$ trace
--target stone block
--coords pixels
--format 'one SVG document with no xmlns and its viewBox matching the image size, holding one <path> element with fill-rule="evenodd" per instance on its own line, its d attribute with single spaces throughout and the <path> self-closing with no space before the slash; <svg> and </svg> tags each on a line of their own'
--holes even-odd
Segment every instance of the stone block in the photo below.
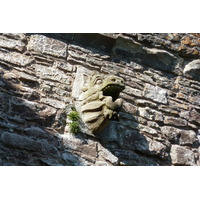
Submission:
<svg viewBox="0 0 200 200">
<path fill-rule="evenodd" d="M 145 87 L 143 92 L 143 96 L 148 99 L 150 99 L 156 102 L 160 103 L 167 104 L 168 100 L 167 99 L 167 92 L 166 90 L 161 88 L 157 86 L 154 86 L 149 84 L 145 84 Z"/>
<path fill-rule="evenodd" d="M 164 137 L 165 137 L 171 142 L 178 144 L 179 142 L 179 138 L 181 134 L 182 129 L 181 131 L 180 129 L 170 126 L 162 126 L 161 129 L 161 131 Z"/>
<path fill-rule="evenodd" d="M 185 67 L 183 72 L 186 77 L 193 78 L 200 80 L 200 59 L 196 59 L 198 60 L 194 60 L 188 63 Z"/>
<path fill-rule="evenodd" d="M 142 124 L 138 125 L 138 127 L 141 133 L 146 133 L 150 135 L 158 135 L 158 134 L 157 130 L 154 129 L 147 126 L 141 125 Z"/>
<path fill-rule="evenodd" d="M 27 47 L 29 51 L 32 51 L 37 52 L 42 54 L 46 54 L 58 57 L 66 58 L 67 54 L 67 44 L 58 40 L 53 39 L 42 35 L 32 35 L 30 38 L 29 42 Z"/>
<path fill-rule="evenodd" d="M 167 51 L 155 48 L 148 48 L 141 45 L 141 43 L 135 41 L 131 38 L 125 37 L 127 36 L 120 35 L 117 39 L 115 45 L 113 49 L 114 53 L 119 57 L 122 57 L 131 58 L 131 60 L 136 62 L 140 64 L 142 64 L 161 70 L 171 72 L 173 71 L 177 73 L 180 68 L 180 64 L 183 60 Z"/>
<path fill-rule="evenodd" d="M 136 150 L 140 152 L 149 154 L 149 147 L 148 142 L 145 136 L 144 136 L 138 132 L 139 131 L 127 129 L 127 127 L 120 125 L 118 127 L 117 125 L 118 138 L 118 142 L 122 149 L 123 148 L 124 148 L 132 150 Z"/>
<path fill-rule="evenodd" d="M 101 157 L 104 161 L 108 161 L 114 165 L 117 165 L 118 163 L 118 158 L 114 155 L 107 149 L 103 147 L 99 142 L 98 144 L 98 160 L 101 160 Z"/>
<path fill-rule="evenodd" d="M 57 61 L 56 60 L 53 64 L 53 67 L 60 69 L 67 72 L 72 72 L 74 70 L 73 65 L 71 65 L 68 63 Z"/>
<path fill-rule="evenodd" d="M 195 132 L 191 130 L 184 130 L 170 126 L 164 126 L 160 128 L 162 129 L 161 130 L 164 136 L 166 136 L 168 140 L 176 144 L 186 145 L 190 145 L 194 144 L 195 141 L 197 141 L 197 136 Z"/>
<path fill-rule="evenodd" d="M 171 149 L 170 154 L 172 160 L 172 164 L 175 165 L 187 165 L 191 166 L 195 165 L 194 153 L 190 150 L 184 147 L 177 145 L 172 145 Z"/>
<path fill-rule="evenodd" d="M 19 40 L 9 39 L 5 37 L 0 37 L 0 47 L 11 49 L 16 49 L 14 50 L 22 51 L 24 49 L 25 45 L 25 43 Z"/>
<path fill-rule="evenodd" d="M 12 96 L 10 103 L 10 110 L 12 114 L 13 115 L 17 115 L 20 119 L 20 117 L 27 120 L 36 120 L 40 119 L 42 122 L 42 120 L 46 122 L 52 118 L 55 117 L 56 111 L 56 109 L 51 107 L 47 105 L 41 104 L 24 99 Z"/>
<path fill-rule="evenodd" d="M 164 124 L 166 124 L 175 126 L 180 127 L 181 126 L 182 127 L 187 126 L 187 121 L 183 119 L 179 118 L 177 118 L 170 116 L 166 116 L 164 120 Z"/>
<path fill-rule="evenodd" d="M 149 120 L 156 121 L 163 121 L 164 118 L 163 117 L 162 113 L 148 107 L 143 108 L 141 107 L 137 109 L 139 110 L 139 115 Z"/>
<path fill-rule="evenodd" d="M 114 153 L 119 159 L 120 163 L 120 165 L 131 166 L 158 166 L 159 164 L 152 158 L 143 156 L 143 155 L 135 153 L 134 151 L 120 149 L 116 149 L 115 148 Z"/>
<path fill-rule="evenodd" d="M 120 125 L 117 127 L 118 135 L 118 141 L 121 148 L 124 149 L 132 150 L 137 151 L 143 154 L 148 155 L 154 156 L 158 157 L 162 159 L 165 159 L 168 155 L 167 149 L 168 147 L 164 145 L 160 142 L 154 140 L 142 134 L 135 130 L 128 129 L 125 127 Z"/>
<path fill-rule="evenodd" d="M 200 114 L 196 109 L 192 109 L 192 110 L 189 114 L 189 121 L 193 122 L 191 121 L 193 121 L 199 124 L 200 124 Z"/>
<path fill-rule="evenodd" d="M 28 150 L 26 151 L 40 152 L 44 154 L 55 154 L 57 153 L 57 149 L 53 146 L 49 145 L 46 141 L 37 141 L 26 136 L 22 136 L 15 133 L 3 132 L 0 136 L 2 142 L 7 145 L 11 146 L 12 148 L 21 149 Z"/>
<path fill-rule="evenodd" d="M 36 75 L 42 79 L 51 80 L 51 81 L 55 81 L 65 84 L 69 85 L 69 83 L 70 85 L 72 80 L 71 77 L 72 76 L 66 75 L 66 73 L 56 68 L 53 68 L 42 65 L 36 65 L 38 64 L 34 65 L 36 73 Z"/>
<path fill-rule="evenodd" d="M 66 152 L 62 154 L 62 159 L 66 162 L 72 165 L 78 166 L 79 165 L 80 165 L 79 157 L 78 156 L 73 154 L 74 153 Z"/>
<path fill-rule="evenodd" d="M 124 91 L 123 92 L 127 94 L 133 96 L 131 95 L 138 97 L 142 97 L 142 91 L 141 91 L 137 89 L 132 88 L 128 86 L 126 86 Z"/>
<path fill-rule="evenodd" d="M 0 60 L 2 60 L 2 61 L 17 65 L 21 66 L 25 66 L 31 63 L 32 61 L 33 63 L 33 58 L 29 56 L 24 55 L 16 52 L 10 52 L 8 53 L 0 52 Z"/>
<path fill-rule="evenodd" d="M 51 106 L 55 108 L 61 109 L 65 108 L 65 102 L 50 98 L 46 97 L 48 98 L 41 98 L 41 102 Z"/>
<path fill-rule="evenodd" d="M 156 157 L 158 157 L 162 159 L 166 159 L 167 158 L 169 154 L 168 149 L 168 147 L 162 143 L 153 139 L 147 138 L 149 144 L 149 148 L 150 154 Z"/>
<path fill-rule="evenodd" d="M 22 41 L 26 39 L 26 35 L 22 33 L 3 33 L 4 36 L 7 36 L 17 40 L 22 40 Z"/>
<path fill-rule="evenodd" d="M 19 79 L 23 79 L 34 82 L 37 82 L 38 80 L 36 76 L 28 74 L 29 73 L 22 72 L 18 72 L 15 74 L 17 74 Z"/>
<path fill-rule="evenodd" d="M 123 102 L 123 104 L 122 108 L 123 108 L 125 112 L 130 113 L 134 115 L 137 114 L 137 110 L 138 108 L 134 105 L 130 103 L 126 102 Z"/>
<path fill-rule="evenodd" d="M 189 96 L 189 101 L 192 105 L 193 104 L 200 106 L 200 97 L 199 97 L 200 94 L 197 95 L 199 96 L 190 97 Z"/>
<path fill-rule="evenodd" d="M 183 131 L 181 132 L 180 143 L 182 145 L 190 145 L 194 144 L 195 141 L 197 141 L 197 136 L 195 132 L 191 130 L 185 130 L 187 131 Z"/>
</svg>

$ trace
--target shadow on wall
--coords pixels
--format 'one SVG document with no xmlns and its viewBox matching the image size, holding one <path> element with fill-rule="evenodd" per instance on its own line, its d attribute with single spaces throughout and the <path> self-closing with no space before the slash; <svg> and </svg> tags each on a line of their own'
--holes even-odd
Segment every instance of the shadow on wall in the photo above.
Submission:
<svg viewBox="0 0 200 200">
<path fill-rule="evenodd" d="M 5 73 L 1 71 L 0 78 L 0 153 L 0 165 L 7 166 L 32 166 L 55 165 L 74 165 L 73 161 L 77 165 L 82 165 L 79 161 L 78 156 L 74 156 L 73 153 L 68 152 L 67 145 L 63 146 L 62 138 L 58 132 L 51 128 L 52 124 L 54 124 L 57 110 L 52 107 L 40 103 L 40 98 L 39 94 L 33 91 L 32 92 L 30 87 L 26 92 L 24 87 L 20 86 L 20 80 L 17 79 L 13 73 L 9 72 Z M 8 70 L 6 66 L 1 65 L 2 68 L 6 68 Z M 65 159 L 67 154 L 70 159 Z"/>
<path fill-rule="evenodd" d="M 42 35 L 62 41 L 70 44 L 74 44 L 89 50 L 92 50 L 92 52 L 97 53 L 104 56 L 105 55 L 109 56 L 109 61 L 117 63 L 125 62 L 128 63 L 134 62 L 140 65 L 160 70 L 161 72 L 165 72 L 169 73 L 181 71 L 180 70 L 179 62 L 183 62 L 179 55 L 174 52 L 170 53 L 169 49 L 166 50 L 153 48 L 152 46 L 150 47 L 144 46 L 130 37 L 127 37 L 125 33 L 124 35 L 110 34 L 84 33 L 39 33 Z M 32 33 L 27 35 L 33 35 Z"/>
<path fill-rule="evenodd" d="M 120 122 L 111 122 L 109 126 L 103 130 L 100 136 L 103 146 L 113 153 L 119 160 L 120 165 L 143 166 L 150 166 L 167 165 L 171 165 L 171 159 L 169 155 L 170 154 L 166 154 L 166 149 L 155 151 L 151 149 L 151 145 L 158 145 L 155 141 L 141 133 L 140 134 L 140 129 L 139 124 L 136 117 L 122 110 L 120 113 Z M 161 148 L 165 148 L 163 145 Z"/>
<path fill-rule="evenodd" d="M 87 165 L 87 161 L 96 158 L 98 160 L 99 156 L 97 152 L 96 146 L 101 147 L 101 142 L 105 150 L 100 149 L 105 154 L 105 151 L 111 152 L 119 160 L 113 165 L 135 165 L 142 166 L 159 165 L 159 161 L 152 156 L 149 147 L 149 142 L 146 137 L 139 133 L 138 128 L 138 124 L 136 118 L 129 114 L 121 111 L 121 122 L 111 122 L 109 126 L 100 134 L 100 141 L 96 139 L 80 134 L 76 135 L 66 134 L 66 137 L 58 133 L 55 129 L 51 128 L 55 122 L 56 114 L 55 108 L 39 103 L 40 97 L 34 93 L 33 94 L 21 93 L 17 79 L 13 77 L 4 79 L 3 77 L 9 77 L 2 72 L 0 82 L 1 87 L 0 98 L 1 103 L 0 108 L 1 115 L 0 120 L 0 142 L 0 155 L 1 153 L 0 165 L 9 166 L 7 165 L 22 166 L 27 165 L 32 166 L 55 165 L 77 165 L 75 166 Z M 102 163 L 99 161 L 95 164 Z"/>
<path fill-rule="evenodd" d="M 91 150 L 89 143 L 92 143 L 94 152 L 96 149 L 95 145 L 100 141 L 80 135 L 72 137 L 71 138 L 72 143 L 75 139 L 75 146 L 70 146 L 70 134 L 63 145 L 63 139 L 57 131 L 51 128 L 57 121 L 57 115 L 60 110 L 56 110 L 55 108 L 40 103 L 40 94 L 36 92 L 40 85 L 37 81 L 29 82 L 26 80 L 18 80 L 13 73 L 9 73 L 5 74 L 1 71 L 0 92 L 0 100 L 2 103 L 0 106 L 1 117 L 0 115 L 0 132 L 1 138 L 0 147 L 2 156 L 0 162 L 5 165 L 83 165 L 82 158 L 83 154 L 80 154 L 73 150 L 73 147 L 80 152 L 83 151 L 87 154 L 93 153 L 95 158 L 96 154 L 97 153 L 89 151 Z M 151 148 L 153 141 L 144 135 L 140 133 L 140 128 L 136 118 L 122 110 L 121 115 L 121 122 L 112 122 L 100 135 L 103 146 L 119 159 L 118 164 L 125 165 L 158 165 L 161 163 L 165 163 L 166 157 L 162 151 L 152 151 Z M 111 42 L 105 42 L 105 36 L 92 35 L 95 39 L 92 44 L 91 35 L 86 34 L 87 36 L 80 34 L 72 37 L 73 43 L 81 43 L 84 47 L 88 45 L 88 41 L 90 41 L 89 46 L 90 46 L 109 55 L 115 52 L 110 58 L 120 58 L 119 54 L 125 61 L 126 55 L 123 56 L 118 48 L 112 49 L 116 42 L 114 38 L 108 39 Z M 102 42 L 98 43 L 99 36 L 104 42 L 103 44 L 110 44 L 107 46 L 99 46 Z M 24 83 L 27 87 L 20 87 L 20 81 Z M 58 127 L 62 128 L 65 124 L 60 123 Z M 123 45 L 119 42 L 120 49 L 123 49 Z M 33 87 L 33 91 L 29 89 Z M 3 68 L 7 66 L 2 66 Z"/>
</svg>

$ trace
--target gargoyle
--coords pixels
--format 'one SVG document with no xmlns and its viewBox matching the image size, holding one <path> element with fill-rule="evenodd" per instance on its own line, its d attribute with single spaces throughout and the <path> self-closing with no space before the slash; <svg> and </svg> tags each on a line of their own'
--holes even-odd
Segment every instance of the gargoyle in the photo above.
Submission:
<svg viewBox="0 0 200 200">
<path fill-rule="evenodd" d="M 102 130 L 107 126 L 110 120 L 119 120 L 118 113 L 122 105 L 122 99 L 118 97 L 120 93 L 125 87 L 123 79 L 113 75 L 105 75 L 95 74 L 97 75 L 92 75 L 88 77 L 88 81 L 83 85 L 81 94 L 79 97 L 79 102 L 77 105 L 75 102 L 75 106 L 80 115 L 80 116 L 87 129 L 88 129 L 87 134 L 94 136 Z"/>
</svg>

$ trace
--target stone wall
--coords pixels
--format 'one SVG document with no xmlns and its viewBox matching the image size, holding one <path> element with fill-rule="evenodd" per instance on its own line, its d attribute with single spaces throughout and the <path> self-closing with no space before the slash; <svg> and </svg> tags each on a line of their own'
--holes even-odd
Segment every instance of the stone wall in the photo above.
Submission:
<svg viewBox="0 0 200 200">
<path fill-rule="evenodd" d="M 164 165 L 200 165 L 200 77 L 200 34 L 194 34 L 7 34 L 0 34 L 0 156 L 0 165 L 109 165 L 135 165 L 139 166 Z M 76 134 L 69 133 L 67 121 L 67 107 L 73 104 L 71 96 L 73 84 L 77 70 L 80 66 L 92 71 L 97 71 L 104 74 L 114 74 L 124 79 L 126 86 L 121 95 L 124 101 L 123 107 L 120 113 L 120 122 L 113 122 L 103 131 L 98 139 L 80 133 Z"/>
</svg>

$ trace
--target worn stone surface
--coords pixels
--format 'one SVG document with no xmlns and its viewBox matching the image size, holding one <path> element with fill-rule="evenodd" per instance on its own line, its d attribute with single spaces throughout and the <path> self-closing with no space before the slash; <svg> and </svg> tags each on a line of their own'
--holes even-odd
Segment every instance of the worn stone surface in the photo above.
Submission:
<svg viewBox="0 0 200 200">
<path fill-rule="evenodd" d="M 139 108 L 139 112 L 140 116 L 141 116 L 147 119 L 154 121 L 163 121 L 164 119 L 162 113 L 155 110 L 148 108 L 150 107 L 146 107 L 144 108 Z"/>
<path fill-rule="evenodd" d="M 166 116 L 164 120 L 164 122 L 165 124 L 174 125 L 178 127 L 183 126 L 187 126 L 187 121 L 183 119 L 179 118 L 172 117 L 170 116 Z"/>
<path fill-rule="evenodd" d="M 0 47 L 11 49 L 15 49 L 19 51 L 22 51 L 24 49 L 25 45 L 25 43 L 21 41 L 17 40 L 9 39 L 5 37 L 0 37 Z"/>
<path fill-rule="evenodd" d="M 26 66 L 26 65 L 31 63 L 33 60 L 34 59 L 29 56 L 24 55 L 16 52 L 10 52 L 8 53 L 0 52 L 0 60 L 5 62 L 8 63 L 9 63 L 21 66 Z"/>
<path fill-rule="evenodd" d="M 166 90 L 161 88 L 157 86 L 156 87 L 152 85 L 148 84 L 146 84 L 144 90 L 143 94 L 145 98 L 147 98 L 159 103 L 167 104 L 168 100 L 167 102 L 167 92 Z"/>
<path fill-rule="evenodd" d="M 187 165 L 192 166 L 190 165 L 195 165 L 194 153 L 190 150 L 186 149 L 188 148 L 177 146 L 179 145 L 172 145 L 170 154 L 172 159 L 172 164 L 177 165 Z"/>
<path fill-rule="evenodd" d="M 124 88 L 124 81 L 122 78 L 112 75 L 105 76 L 101 75 L 96 72 L 91 74 L 82 73 L 77 75 L 75 81 L 76 88 L 74 87 L 74 91 L 71 92 L 74 94 L 75 106 L 76 110 L 80 113 L 80 117 L 82 122 L 83 122 L 84 128 L 82 128 L 87 135 L 95 136 L 105 128 L 108 124 L 110 120 L 119 120 L 119 116 L 118 113 L 122 106 L 122 99 L 118 97 L 120 93 Z M 83 80 L 85 76 L 85 81 L 80 80 L 81 77 Z M 84 84 L 80 85 L 81 81 Z M 76 92 L 81 91 L 80 94 Z"/>
<path fill-rule="evenodd" d="M 161 130 L 163 134 L 163 136 L 167 137 L 170 141 L 176 144 L 185 145 L 190 145 L 194 144 L 195 141 L 197 141 L 197 137 L 196 133 L 192 130 L 183 130 L 179 128 L 176 128 L 172 126 L 165 126 L 161 127 Z"/>
<path fill-rule="evenodd" d="M 180 140 L 180 144 L 187 145 L 185 144 L 190 144 L 190 145 L 194 144 L 195 141 L 197 141 L 197 136 L 195 132 L 191 130 L 187 130 L 189 131 L 183 131 L 181 134 Z"/>
<path fill-rule="evenodd" d="M 108 34 L 40 34 L 2 33 L 0 37 L 0 165 L 7 166 L 25 165 L 76 166 L 117 166 L 132 165 L 139 166 L 188 165 L 200 165 L 200 96 L 199 69 L 200 51 L 199 34 L 192 34 L 164 33 L 160 34 L 150 33 L 142 34 L 138 33 Z M 92 79 L 98 81 L 93 86 L 93 96 L 87 95 L 94 100 L 97 94 L 96 84 L 105 81 L 110 74 L 124 81 L 125 89 L 116 97 L 124 100 L 121 110 L 117 109 L 118 121 L 111 121 L 106 128 L 102 127 L 96 138 L 87 134 L 87 129 L 83 129 L 76 134 L 70 133 L 68 115 L 74 104 L 74 100 L 80 99 L 83 91 L 87 92 L 87 76 L 97 74 L 105 78 L 100 80 Z M 105 91 L 104 96 L 111 101 L 102 103 L 109 108 L 116 104 L 109 104 L 117 99 Z M 90 112 L 90 119 L 97 116 L 101 103 L 97 102 Z M 90 109 L 90 100 L 89 104 L 85 104 L 85 109 Z M 79 125 L 84 125 L 83 121 Z"/>
<path fill-rule="evenodd" d="M 185 66 L 184 71 L 183 71 L 186 76 L 192 78 L 194 78 L 200 80 L 200 59 L 196 60 L 195 60 L 189 63 Z"/>
<path fill-rule="evenodd" d="M 52 39 L 41 35 L 34 35 L 30 37 L 30 40 L 27 47 L 30 51 L 32 50 L 39 53 L 42 53 L 60 57 L 66 57 L 67 55 L 67 45 L 64 43 L 57 40 Z"/>
</svg>

